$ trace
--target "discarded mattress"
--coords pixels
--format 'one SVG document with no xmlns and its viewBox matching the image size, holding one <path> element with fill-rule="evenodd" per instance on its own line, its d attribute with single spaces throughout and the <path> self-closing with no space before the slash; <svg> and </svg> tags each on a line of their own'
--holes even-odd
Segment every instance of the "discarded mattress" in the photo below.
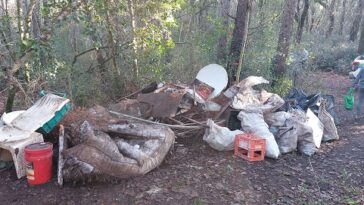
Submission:
<svg viewBox="0 0 364 205">
<path fill-rule="evenodd" d="M 160 165 L 169 151 L 175 140 L 175 133 L 169 128 L 164 126 L 133 122 L 112 117 L 106 109 L 100 106 L 96 106 L 85 112 L 77 113 L 74 116 L 70 115 L 71 122 L 68 122 L 65 132 L 65 137 L 69 143 L 69 148 L 63 151 L 63 155 L 64 161 L 63 165 L 62 176 L 65 181 L 82 181 L 96 176 L 105 177 L 128 178 L 143 175 Z M 85 118 L 89 121 L 80 120 Z"/>
</svg>

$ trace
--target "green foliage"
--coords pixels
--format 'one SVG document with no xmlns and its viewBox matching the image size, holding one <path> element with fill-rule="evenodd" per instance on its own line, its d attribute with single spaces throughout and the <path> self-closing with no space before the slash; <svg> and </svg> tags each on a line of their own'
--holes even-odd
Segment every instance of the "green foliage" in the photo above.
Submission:
<svg viewBox="0 0 364 205">
<path fill-rule="evenodd" d="M 352 60 L 356 57 L 356 47 L 355 43 L 350 42 L 342 37 L 333 35 L 333 37 L 323 42 L 319 36 L 311 36 L 307 43 L 308 50 L 310 53 L 310 68 L 315 69 L 328 69 L 335 70 L 341 72 L 345 74 L 351 69 L 351 64 Z"/>
<path fill-rule="evenodd" d="M 281 77 L 277 79 L 276 79 L 273 87 L 272 88 L 272 92 L 277 94 L 281 96 L 286 96 L 291 89 L 292 89 L 293 85 L 292 80 L 286 77 Z"/>
<path fill-rule="evenodd" d="M 54 91 L 67 92 L 74 102 L 83 105 L 89 105 L 110 101 L 124 95 L 128 90 L 129 84 L 145 84 L 153 80 L 160 80 L 189 83 L 193 80 L 198 70 L 207 64 L 221 62 L 216 56 L 220 36 L 227 35 L 227 53 L 230 47 L 234 22 L 231 18 L 228 25 L 224 25 L 224 20 L 221 16 L 219 1 L 213 0 L 196 1 L 176 0 L 133 0 L 136 23 L 136 34 L 132 36 L 131 20 L 127 1 L 119 1 L 97 0 L 81 1 L 81 5 L 75 8 L 75 1 L 65 0 L 56 0 L 41 4 L 39 19 L 40 37 L 35 37 L 30 30 L 30 36 L 25 38 L 19 32 L 23 28 L 16 28 L 18 19 L 24 21 L 24 12 L 21 18 L 17 18 L 16 14 L 5 15 L 5 13 L 0 16 L 0 30 L 5 37 L 0 36 L 2 45 L 0 53 L 8 56 L 0 60 L 3 67 L 0 72 L 0 78 L 4 79 L 6 66 L 14 64 L 14 60 L 8 53 L 14 54 L 15 58 L 19 58 L 25 52 L 31 51 L 31 58 L 22 69 L 26 70 L 30 75 L 30 80 L 38 82 L 38 89 L 48 89 Z M 292 86 L 292 82 L 289 76 L 292 66 L 288 67 L 286 77 L 279 79 L 272 79 L 272 59 L 276 52 L 282 10 L 283 0 L 275 1 L 258 1 L 252 12 L 252 16 L 249 28 L 248 39 L 242 68 L 241 79 L 251 75 L 258 75 L 276 83 L 272 91 L 284 96 Z M 356 54 L 357 43 L 349 43 L 345 36 L 338 36 L 334 34 L 327 40 L 324 35 L 326 29 L 325 18 L 320 19 L 321 11 L 317 4 L 312 4 L 316 10 L 315 16 L 316 23 L 323 22 L 310 32 L 305 28 L 302 44 L 298 46 L 291 44 L 291 51 L 297 48 L 305 48 L 310 54 L 309 69 L 324 69 L 328 68 L 344 72 L 348 71 L 350 63 Z M 135 82 L 131 82 L 133 63 L 133 36 L 137 43 L 137 59 L 141 77 Z M 101 62 L 103 69 L 99 69 L 100 59 L 93 48 L 97 49 L 105 62 Z M 56 18 L 62 12 L 68 13 L 65 20 L 60 21 Z M 22 83 L 26 72 L 21 71 L 19 77 Z M 351 20 L 353 15 L 348 13 L 347 22 Z M 6 46 L 11 47 L 11 52 L 7 51 Z M 235 15 L 232 8 L 229 15 Z M 43 36 L 50 35 L 50 41 Z M 230 0 L 232 7 L 237 5 Z M 80 56 L 74 61 L 76 54 Z M 290 58 L 287 63 L 292 63 Z M 6 45 L 4 39 L 8 41 Z"/>
</svg>

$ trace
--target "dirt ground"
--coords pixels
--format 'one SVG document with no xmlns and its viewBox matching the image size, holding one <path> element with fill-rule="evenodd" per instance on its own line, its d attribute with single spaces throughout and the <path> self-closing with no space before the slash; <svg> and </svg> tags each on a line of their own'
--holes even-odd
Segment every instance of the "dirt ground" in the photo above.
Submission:
<svg viewBox="0 0 364 205">
<path fill-rule="evenodd" d="M 283 155 L 277 160 L 267 159 L 260 162 L 251 163 L 239 158 L 234 158 L 232 152 L 219 152 L 212 149 L 202 141 L 202 136 L 196 136 L 192 138 L 178 139 L 174 147 L 161 166 L 144 176 L 126 180 L 97 183 L 75 184 L 69 183 L 62 188 L 57 187 L 55 177 L 50 183 L 39 186 L 28 186 L 25 179 L 17 180 L 14 169 L 0 171 L 0 204 L 163 204 L 193 204 L 197 205 L 206 204 L 364 204 L 364 118 L 354 120 L 351 113 L 343 108 L 342 96 L 346 92 L 350 82 L 346 77 L 331 73 L 313 73 L 299 83 L 306 87 L 308 92 L 318 90 L 325 94 L 333 94 L 336 98 L 336 105 L 335 109 L 342 121 L 338 129 L 341 140 L 322 145 L 318 153 L 311 157 L 307 157 L 297 153 Z"/>
</svg>

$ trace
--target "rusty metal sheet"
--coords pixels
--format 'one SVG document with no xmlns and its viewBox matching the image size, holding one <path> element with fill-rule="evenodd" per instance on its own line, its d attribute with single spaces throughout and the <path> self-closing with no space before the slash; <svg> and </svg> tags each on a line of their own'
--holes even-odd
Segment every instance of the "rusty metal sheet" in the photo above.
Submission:
<svg viewBox="0 0 364 205">
<path fill-rule="evenodd" d="M 180 102 L 185 93 L 184 91 L 180 92 L 176 92 L 168 93 L 169 92 L 156 93 L 140 94 L 137 98 L 137 100 L 141 103 L 146 103 L 151 106 L 150 107 L 151 115 L 154 117 L 172 117 L 176 115 Z"/>
</svg>

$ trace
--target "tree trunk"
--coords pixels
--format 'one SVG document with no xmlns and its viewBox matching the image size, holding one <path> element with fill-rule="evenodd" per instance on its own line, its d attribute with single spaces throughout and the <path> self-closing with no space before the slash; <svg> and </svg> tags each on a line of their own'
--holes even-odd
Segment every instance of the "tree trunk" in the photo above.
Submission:
<svg viewBox="0 0 364 205">
<path fill-rule="evenodd" d="M 330 37 L 332 34 L 334 28 L 335 18 L 335 11 L 336 1 L 338 0 L 332 0 L 332 1 L 329 7 L 329 24 L 328 29 L 326 34 L 326 38 Z"/>
<path fill-rule="evenodd" d="M 349 40 L 353 42 L 357 39 L 358 34 L 360 26 L 360 23 L 363 15 L 364 5 L 364 0 L 358 0 L 358 4 L 355 11 L 355 18 L 351 27 L 350 32 L 350 36 Z"/>
<path fill-rule="evenodd" d="M 300 10 L 300 6 L 301 0 L 297 0 L 296 11 L 295 12 L 294 19 L 298 24 L 299 20 Z"/>
<path fill-rule="evenodd" d="M 363 55 L 364 55 L 364 20 L 361 26 L 361 32 L 359 42 L 358 50 L 358 54 Z"/>
<path fill-rule="evenodd" d="M 220 0 L 220 16 L 223 20 L 223 25 L 224 31 L 220 37 L 219 36 L 217 51 L 217 62 L 221 63 L 225 68 L 226 63 L 227 53 L 227 33 L 229 26 L 229 16 L 230 4 L 230 0 Z"/>
<path fill-rule="evenodd" d="M 309 0 L 304 0 L 304 6 L 302 14 L 299 22 L 297 31 L 296 36 L 296 43 L 298 44 L 302 43 L 301 42 L 303 31 L 304 24 L 305 22 L 308 14 L 309 6 Z"/>
<path fill-rule="evenodd" d="M 344 25 L 346 13 L 346 6 L 347 0 L 343 0 L 342 8 L 342 12 L 339 26 L 339 30 L 338 34 L 341 35 L 343 35 Z"/>
<path fill-rule="evenodd" d="M 244 36 L 243 36 L 241 48 L 240 53 L 238 66 L 236 74 L 236 83 L 239 83 L 240 79 L 240 75 L 243 63 L 244 56 L 247 39 L 249 26 L 251 15 L 251 11 L 252 7 L 251 2 L 252 1 L 248 0 L 248 7 L 246 11 L 247 14 L 246 21 L 244 29 Z"/>
<path fill-rule="evenodd" d="M 312 6 L 311 9 L 311 17 L 309 29 L 309 32 L 312 33 L 312 31 L 316 22 L 315 16 L 316 12 L 316 10 L 314 6 Z"/>
<path fill-rule="evenodd" d="M 117 67 L 117 63 L 116 58 L 117 53 L 116 48 L 115 41 L 112 28 L 113 24 L 112 19 L 112 11 L 110 10 L 108 2 L 104 1 L 104 5 L 107 11 L 106 12 L 107 31 L 108 35 L 107 36 L 109 48 L 109 55 L 112 59 L 112 63 L 114 71 L 116 71 L 120 76 L 120 71 Z"/>
<path fill-rule="evenodd" d="M 277 53 L 274 60 L 274 68 L 273 73 L 276 78 L 283 76 L 285 73 L 286 60 L 289 52 L 290 42 L 291 37 L 292 33 L 293 22 L 294 20 L 295 6 L 297 4 L 297 0 L 285 0 L 285 4 L 283 13 L 281 21 L 281 25 L 280 29 L 277 49 Z"/>
<path fill-rule="evenodd" d="M 17 90 L 15 86 L 11 84 L 10 79 L 8 83 L 10 88 L 9 90 L 5 107 L 5 112 L 11 112 L 12 110 Z M 19 36 L 19 45 L 21 45 L 23 40 L 21 36 L 22 32 L 23 31 L 21 22 L 22 18 L 22 5 L 20 0 L 17 0 L 16 2 L 16 6 L 17 24 L 17 28 L 20 35 Z M 18 71 L 15 73 L 11 73 L 11 71 L 7 71 L 7 72 L 13 74 L 11 75 L 17 77 L 19 72 Z M 12 76 L 9 76 L 9 80 L 10 78 Z"/>
<path fill-rule="evenodd" d="M 229 80 L 229 84 L 230 84 L 236 80 L 236 74 L 239 62 L 240 53 L 241 51 L 241 47 L 243 43 L 244 33 L 246 30 L 247 25 L 248 15 L 249 4 L 250 0 L 239 0 L 238 3 L 234 29 L 233 31 L 233 35 L 230 48 L 229 57 L 228 68 Z"/>
<path fill-rule="evenodd" d="M 136 30 L 136 17 L 135 17 L 133 1 L 132 0 L 128 0 L 128 7 L 130 18 L 132 30 L 131 34 L 132 42 L 132 51 L 133 69 L 133 79 L 135 80 L 138 78 L 139 74 L 138 64 L 137 55 L 137 49 Z"/>
</svg>

